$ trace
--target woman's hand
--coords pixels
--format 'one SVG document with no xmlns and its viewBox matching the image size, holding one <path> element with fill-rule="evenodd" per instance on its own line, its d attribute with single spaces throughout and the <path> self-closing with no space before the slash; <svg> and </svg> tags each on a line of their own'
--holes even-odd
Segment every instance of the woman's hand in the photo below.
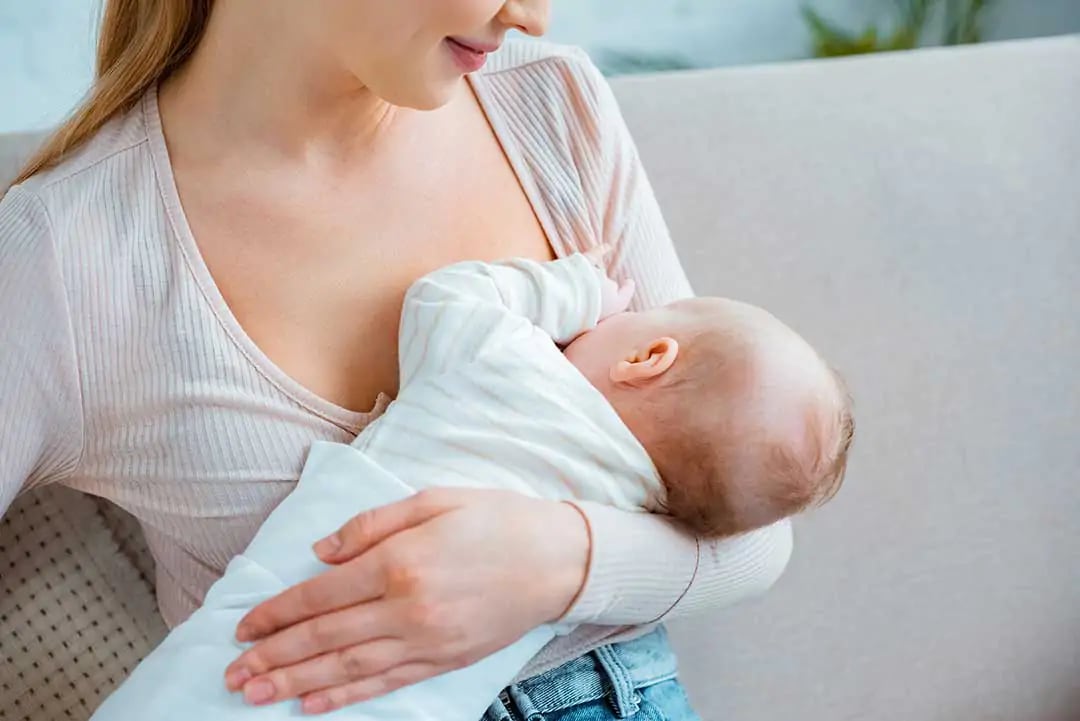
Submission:
<svg viewBox="0 0 1080 721">
<path fill-rule="evenodd" d="M 247 702 L 261 704 L 302 696 L 305 713 L 320 713 L 355 703 L 472 663 L 512 643 L 537 626 L 555 620 L 568 609 L 585 581 L 589 555 L 589 535 L 585 518 L 570 504 L 531 498 L 507 491 L 445 488 L 422 492 L 404 501 L 356 516 L 336 534 L 316 544 L 317 556 L 336 567 L 261 604 L 243 618 L 237 630 L 237 640 L 257 642 L 226 669 L 226 684 L 231 691 L 243 690 Z"/>
</svg>

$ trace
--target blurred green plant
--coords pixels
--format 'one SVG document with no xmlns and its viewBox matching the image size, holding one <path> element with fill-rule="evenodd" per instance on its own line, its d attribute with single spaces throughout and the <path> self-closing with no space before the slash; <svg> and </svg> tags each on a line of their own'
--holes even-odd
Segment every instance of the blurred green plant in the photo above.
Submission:
<svg viewBox="0 0 1080 721">
<path fill-rule="evenodd" d="M 831 57 L 917 48 L 923 38 L 930 18 L 942 6 L 945 18 L 945 30 L 942 42 L 948 45 L 980 42 L 985 11 L 995 0 L 892 0 L 894 20 L 888 32 L 875 23 L 859 31 L 849 31 L 829 20 L 809 5 L 803 5 L 802 12 L 812 37 L 814 54 L 819 57 Z"/>
<path fill-rule="evenodd" d="M 961 44 L 976 43 L 981 40 L 983 15 L 988 6 L 993 4 L 993 0 L 967 0 L 963 3 L 958 3 L 954 1 L 947 3 L 947 19 L 945 44 Z"/>
</svg>

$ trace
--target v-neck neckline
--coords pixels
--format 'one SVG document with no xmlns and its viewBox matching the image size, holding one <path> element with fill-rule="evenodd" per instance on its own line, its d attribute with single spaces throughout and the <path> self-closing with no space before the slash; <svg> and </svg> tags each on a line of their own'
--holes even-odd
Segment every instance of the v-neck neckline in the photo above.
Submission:
<svg viewBox="0 0 1080 721">
<path fill-rule="evenodd" d="M 392 400 L 389 394 L 380 391 L 370 411 L 356 411 L 342 406 L 316 393 L 295 379 L 269 358 L 248 334 L 230 308 L 213 276 L 197 243 L 185 213 L 174 174 L 161 121 L 157 88 L 153 87 L 144 95 L 141 105 L 153 165 L 168 218 L 184 259 L 201 292 L 227 336 L 248 360 L 255 370 L 286 395 L 314 414 L 355 434 L 384 412 Z M 482 82 L 483 74 L 465 76 L 480 107 L 554 253 L 561 257 L 569 252 L 569 244 L 559 236 L 541 192 L 513 135 Z"/>
</svg>

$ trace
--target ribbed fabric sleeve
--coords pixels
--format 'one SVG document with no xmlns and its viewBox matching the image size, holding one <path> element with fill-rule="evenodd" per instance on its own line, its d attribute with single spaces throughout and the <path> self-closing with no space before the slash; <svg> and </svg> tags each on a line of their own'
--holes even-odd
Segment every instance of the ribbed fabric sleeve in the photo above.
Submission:
<svg viewBox="0 0 1080 721">
<path fill-rule="evenodd" d="M 564 619 L 569 622 L 635 625 L 668 619 L 720 606 L 726 606 L 766 591 L 781 575 L 791 554 L 792 536 L 789 522 L 729 539 L 714 541 L 698 540 L 658 517 L 627 514 L 609 506 L 579 501 L 578 506 L 588 518 L 593 538 L 593 556 L 592 569 L 581 597 Z"/>
<path fill-rule="evenodd" d="M 82 448 L 83 436 L 79 383 L 68 300 L 46 212 L 38 198 L 16 189 L 0 200 L 0 511 L 6 508 L 21 489 L 63 479 L 75 468 Z"/>
</svg>

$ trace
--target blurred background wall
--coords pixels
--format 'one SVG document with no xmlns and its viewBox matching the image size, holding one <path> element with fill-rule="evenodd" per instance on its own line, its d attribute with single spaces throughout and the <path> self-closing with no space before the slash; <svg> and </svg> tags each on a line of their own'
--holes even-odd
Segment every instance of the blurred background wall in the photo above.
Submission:
<svg viewBox="0 0 1080 721">
<path fill-rule="evenodd" d="M 615 73 L 781 61 L 813 56 L 814 36 L 802 13 L 800 0 L 553 0 L 554 17 L 550 40 L 586 46 L 606 72 Z M 0 0 L 0 132 L 45 127 L 57 122 L 81 96 L 90 81 L 96 15 L 100 0 Z M 986 0 L 981 19 L 982 39 L 989 40 L 1080 32 L 1080 0 Z M 859 35 L 873 23 L 885 40 L 899 22 L 896 7 L 935 3 L 925 0 L 810 0 L 810 4 L 835 26 Z M 939 43 L 947 23 L 944 12 L 932 12 L 920 40 L 924 44 Z"/>
</svg>

